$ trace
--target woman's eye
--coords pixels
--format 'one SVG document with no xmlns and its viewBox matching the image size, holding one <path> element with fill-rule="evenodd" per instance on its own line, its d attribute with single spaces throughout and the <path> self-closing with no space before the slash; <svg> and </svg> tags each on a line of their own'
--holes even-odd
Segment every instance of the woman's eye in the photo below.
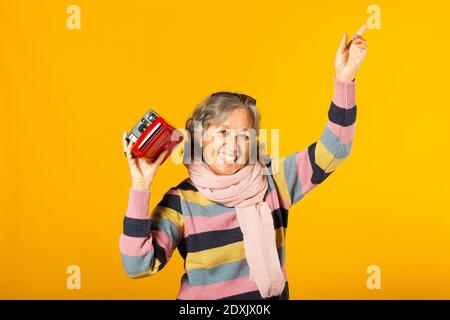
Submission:
<svg viewBox="0 0 450 320">
<path fill-rule="evenodd" d="M 219 132 L 222 136 L 226 136 L 227 135 L 227 131 L 225 130 L 220 130 Z"/>
<path fill-rule="evenodd" d="M 239 138 L 242 139 L 248 140 L 250 137 L 247 133 L 241 133 L 243 134 L 239 134 Z"/>
</svg>

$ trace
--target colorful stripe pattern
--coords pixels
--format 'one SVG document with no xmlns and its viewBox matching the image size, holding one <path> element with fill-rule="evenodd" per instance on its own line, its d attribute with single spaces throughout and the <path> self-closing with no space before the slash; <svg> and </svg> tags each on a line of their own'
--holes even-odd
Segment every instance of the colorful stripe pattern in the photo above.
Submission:
<svg viewBox="0 0 450 320">
<path fill-rule="evenodd" d="M 211 201 L 201 194 L 192 184 L 189 179 L 185 179 L 178 185 L 167 192 L 149 216 L 148 212 L 150 192 L 141 191 L 130 189 L 128 207 L 123 224 L 123 232 L 120 237 L 120 247 L 124 270 L 129 277 L 136 278 L 152 275 L 161 270 L 169 260 L 176 247 L 185 261 L 185 272 L 181 280 L 181 286 L 177 299 L 262 299 L 255 284 L 250 278 L 243 245 L 243 236 L 238 223 L 235 210 Z M 325 180 L 350 154 L 354 135 L 356 116 L 355 93 L 355 82 L 348 84 L 340 82 L 334 79 L 334 95 L 328 114 L 328 121 L 319 139 L 300 152 L 295 152 L 286 157 L 273 159 L 268 165 L 269 172 L 268 179 L 269 185 L 265 199 L 272 211 L 280 264 L 287 278 L 285 266 L 285 243 L 289 208 L 300 200 L 310 191 Z M 285 288 L 279 299 L 289 299 L 288 282 Z"/>
</svg>

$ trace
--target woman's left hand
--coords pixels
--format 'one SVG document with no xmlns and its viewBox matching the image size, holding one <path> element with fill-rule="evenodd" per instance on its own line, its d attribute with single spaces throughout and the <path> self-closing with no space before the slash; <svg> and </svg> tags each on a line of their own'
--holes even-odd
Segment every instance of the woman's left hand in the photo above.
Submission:
<svg viewBox="0 0 450 320">
<path fill-rule="evenodd" d="M 347 33 L 345 33 L 341 41 L 340 45 L 336 54 L 335 65 L 335 75 L 337 80 L 348 83 L 352 82 L 354 80 L 356 72 L 359 68 L 363 61 L 367 53 L 367 49 L 366 40 L 361 36 L 367 27 L 365 23 L 357 33 L 352 36 L 349 43 L 347 43 Z"/>
</svg>

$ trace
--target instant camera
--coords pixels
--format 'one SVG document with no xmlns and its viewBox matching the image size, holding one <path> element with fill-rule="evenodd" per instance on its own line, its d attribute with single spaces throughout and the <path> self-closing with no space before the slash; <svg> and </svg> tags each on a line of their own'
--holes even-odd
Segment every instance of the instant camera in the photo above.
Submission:
<svg viewBox="0 0 450 320">
<path fill-rule="evenodd" d="M 183 139 L 183 133 L 176 129 L 169 123 L 155 112 L 154 110 L 150 109 L 144 115 L 135 125 L 127 136 L 126 138 L 127 142 L 133 141 L 132 154 L 138 157 L 144 157 L 153 162 L 163 151 L 168 150 L 168 152 L 164 157 L 163 162 L 168 158 L 176 147 Z"/>
</svg>

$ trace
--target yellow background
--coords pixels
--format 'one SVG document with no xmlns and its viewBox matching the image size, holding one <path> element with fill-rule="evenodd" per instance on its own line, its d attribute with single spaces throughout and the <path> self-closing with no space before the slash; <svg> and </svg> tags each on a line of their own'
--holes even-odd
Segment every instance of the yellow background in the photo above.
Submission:
<svg viewBox="0 0 450 320">
<path fill-rule="evenodd" d="M 368 56 L 357 76 L 358 121 L 352 156 L 325 182 L 290 210 L 287 244 L 287 265 L 292 299 L 450 299 L 450 220 L 448 179 L 449 67 L 448 24 L 450 8 L 442 1 L 169 1 L 32 1 L 0 0 L 0 129 L 1 136 L 0 298 L 36 298 L 78 299 L 104 298 L 175 299 L 183 267 L 178 252 L 160 273 L 153 277 L 136 280 L 127 279 L 122 269 L 118 244 L 130 183 L 127 165 L 122 153 L 121 136 L 124 129 L 128 130 L 148 107 L 152 106 L 178 127 L 182 126 L 197 102 L 212 91 L 223 90 L 243 91 L 256 97 L 262 113 L 264 128 L 280 128 L 281 155 L 301 150 L 318 138 L 325 124 L 331 98 L 334 56 L 343 32 L 354 33 L 367 18 L 366 8 L 374 3 L 381 8 L 381 30 L 367 30 Z M 166 191 L 187 176 L 185 167 L 168 162 L 159 171 L 152 189 L 151 209 Z M 81 30 L 68 30 L 66 7 L 75 3 L 81 7 Z M 81 267 L 81 290 L 68 290 L 66 268 L 73 264 Z M 381 269 L 381 290 L 368 290 L 366 267 L 377 264 Z"/>
</svg>

